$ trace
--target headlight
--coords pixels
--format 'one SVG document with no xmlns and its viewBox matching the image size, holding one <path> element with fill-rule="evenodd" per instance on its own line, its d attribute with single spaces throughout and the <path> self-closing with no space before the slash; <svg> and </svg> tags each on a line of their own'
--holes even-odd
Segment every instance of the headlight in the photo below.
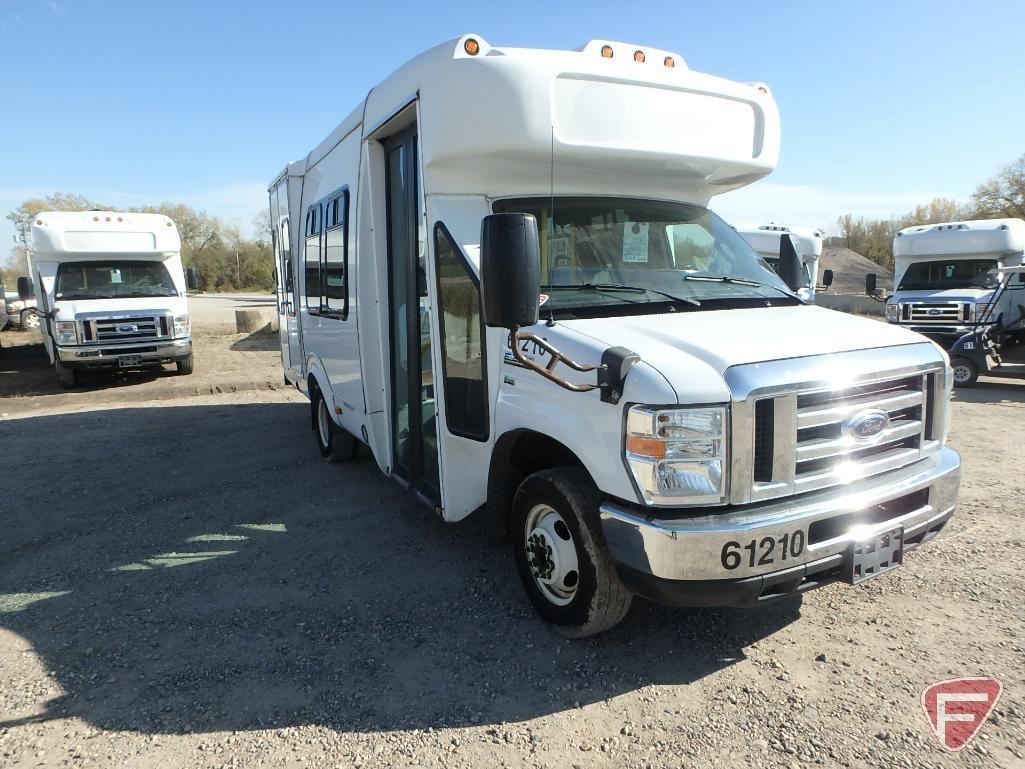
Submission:
<svg viewBox="0 0 1025 769">
<path fill-rule="evenodd" d="M 76 323 L 68 321 L 61 321 L 56 323 L 55 332 L 55 337 L 56 343 L 60 346 L 73 346 L 78 343 L 76 329 Z"/>
<path fill-rule="evenodd" d="M 188 315 L 175 316 L 173 320 L 174 326 L 174 337 L 176 338 L 189 336 L 190 332 L 190 323 Z"/>
<path fill-rule="evenodd" d="M 887 304 L 885 308 L 885 320 L 888 322 L 898 322 L 899 318 L 899 304 Z"/>
<path fill-rule="evenodd" d="M 646 406 L 634 406 L 628 411 L 625 441 L 627 462 L 645 501 L 650 504 L 686 504 L 719 503 L 725 500 L 724 469 L 726 465 L 725 433 L 727 420 L 725 406 L 695 408 L 663 409 Z"/>
<path fill-rule="evenodd" d="M 989 303 L 979 303 L 973 305 L 973 309 L 971 319 L 976 321 L 981 319 L 988 311 L 990 306 Z"/>
</svg>

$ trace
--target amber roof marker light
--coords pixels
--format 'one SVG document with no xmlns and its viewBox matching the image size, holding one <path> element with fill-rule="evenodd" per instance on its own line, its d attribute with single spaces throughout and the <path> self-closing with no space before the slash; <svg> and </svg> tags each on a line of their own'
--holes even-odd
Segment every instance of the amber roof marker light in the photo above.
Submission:
<svg viewBox="0 0 1025 769">
<path fill-rule="evenodd" d="M 613 58 L 614 53 L 612 47 L 606 44 L 602 46 L 601 50 L 601 54 L 603 58 L 607 58 L 609 59 Z"/>
<path fill-rule="evenodd" d="M 633 58 L 635 62 L 641 63 L 645 62 L 646 58 L 645 53 L 641 50 L 636 50 L 633 55 Z"/>
<path fill-rule="evenodd" d="M 664 66 L 668 68 L 675 68 L 675 59 L 671 56 L 666 56 L 664 59 Z"/>
<path fill-rule="evenodd" d="M 467 54 L 471 56 L 476 56 L 480 50 L 479 42 L 473 38 L 468 38 L 464 43 L 464 49 Z"/>
</svg>

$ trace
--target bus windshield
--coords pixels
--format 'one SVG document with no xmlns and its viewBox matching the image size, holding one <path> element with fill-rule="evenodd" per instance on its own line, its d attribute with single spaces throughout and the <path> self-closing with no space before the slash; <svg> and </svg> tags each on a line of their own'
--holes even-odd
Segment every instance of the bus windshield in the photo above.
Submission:
<svg viewBox="0 0 1025 769">
<path fill-rule="evenodd" d="M 55 286 L 55 298 L 59 300 L 83 300 L 140 297 L 170 297 L 179 295 L 170 275 L 163 263 L 155 261 L 123 260 L 106 260 L 100 261 L 60 263 L 57 271 Z"/>
<path fill-rule="evenodd" d="M 529 198 L 495 201 L 493 208 L 496 213 L 527 213 L 537 218 L 541 251 L 541 270 L 544 310 L 592 308 L 671 302 L 699 305 L 706 300 L 768 300 L 791 304 L 797 302 L 782 280 L 733 228 L 706 208 L 684 204 L 630 199 L 567 198 Z"/>
<path fill-rule="evenodd" d="M 995 259 L 952 259 L 915 262 L 908 267 L 901 279 L 898 290 L 952 289 L 975 288 L 991 288 L 997 286 L 997 277 L 995 272 L 990 272 L 998 265 Z"/>
</svg>

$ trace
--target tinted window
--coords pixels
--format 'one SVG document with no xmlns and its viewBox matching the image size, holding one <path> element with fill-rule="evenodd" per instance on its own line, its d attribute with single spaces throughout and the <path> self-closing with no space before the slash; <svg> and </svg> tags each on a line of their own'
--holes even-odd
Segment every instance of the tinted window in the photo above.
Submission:
<svg viewBox="0 0 1025 769">
<path fill-rule="evenodd" d="M 330 202 L 328 206 L 328 229 L 325 234 L 324 269 L 325 310 L 333 316 L 346 318 L 348 310 L 348 261 L 347 257 L 348 233 L 347 221 L 348 193 L 346 192 Z"/>
<path fill-rule="evenodd" d="M 307 215 L 305 250 L 305 294 L 307 298 L 307 307 L 312 310 L 320 312 L 322 289 L 321 285 L 320 258 L 320 206 L 310 208 Z"/>
<path fill-rule="evenodd" d="M 479 284 L 469 265 L 443 225 L 438 224 L 435 229 L 436 260 L 439 288 L 440 319 L 446 416 L 447 427 L 452 434 L 484 441 L 489 433 L 485 371 L 484 326 L 482 318 Z"/>
<path fill-rule="evenodd" d="M 966 259 L 950 260 L 918 261 L 910 265 L 901 279 L 898 289 L 907 290 L 926 289 L 969 288 L 973 287 L 987 288 L 996 286 L 996 274 L 990 271 L 998 265 L 995 259 Z"/>
</svg>

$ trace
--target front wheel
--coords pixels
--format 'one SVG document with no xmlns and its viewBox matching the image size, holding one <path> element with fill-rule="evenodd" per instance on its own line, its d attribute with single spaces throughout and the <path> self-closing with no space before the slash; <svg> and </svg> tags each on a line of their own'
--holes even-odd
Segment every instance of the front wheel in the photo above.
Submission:
<svg viewBox="0 0 1025 769">
<path fill-rule="evenodd" d="M 966 358 L 957 357 L 953 357 L 950 362 L 953 372 L 953 382 L 955 387 L 973 387 L 977 382 L 979 371 L 977 365 Z"/>
<path fill-rule="evenodd" d="M 521 483 L 513 503 L 512 535 L 515 560 L 521 580 L 536 611 L 564 637 L 579 638 L 598 634 L 614 627 L 627 615 L 633 597 L 621 582 L 608 553 L 598 519 L 599 494 L 585 471 L 575 468 L 558 468 L 533 473 Z"/>
<path fill-rule="evenodd" d="M 79 383 L 77 370 L 67 367 L 60 360 L 56 360 L 54 365 L 60 383 L 64 389 L 73 389 L 77 387 Z"/>
<path fill-rule="evenodd" d="M 328 410 L 325 399 L 318 388 L 313 403 L 315 432 L 320 452 L 329 462 L 336 463 L 350 460 L 356 455 L 358 448 L 358 443 L 355 437 L 337 425 Z"/>
<path fill-rule="evenodd" d="M 192 353 L 185 358 L 176 361 L 176 367 L 178 375 L 191 375 L 193 372 L 193 365 L 194 358 Z"/>
<path fill-rule="evenodd" d="M 23 329 L 37 329 L 40 325 L 39 315 L 33 310 L 24 310 L 20 316 L 20 324 Z"/>
</svg>

